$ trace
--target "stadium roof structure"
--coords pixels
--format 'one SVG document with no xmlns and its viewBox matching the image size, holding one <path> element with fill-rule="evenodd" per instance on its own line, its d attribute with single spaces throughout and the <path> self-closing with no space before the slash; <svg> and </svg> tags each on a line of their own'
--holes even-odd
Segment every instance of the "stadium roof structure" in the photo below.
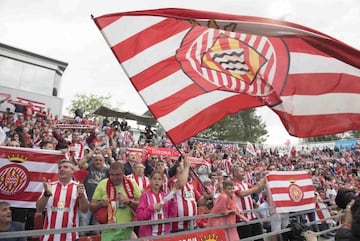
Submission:
<svg viewBox="0 0 360 241">
<path fill-rule="evenodd" d="M 108 117 L 114 117 L 123 118 L 131 120 L 137 121 L 138 124 L 145 125 L 155 126 L 157 122 L 155 118 L 149 113 L 151 115 L 139 115 L 129 112 L 124 112 L 118 111 L 108 108 L 104 106 L 100 106 L 94 113 L 94 114 L 103 116 Z"/>
</svg>

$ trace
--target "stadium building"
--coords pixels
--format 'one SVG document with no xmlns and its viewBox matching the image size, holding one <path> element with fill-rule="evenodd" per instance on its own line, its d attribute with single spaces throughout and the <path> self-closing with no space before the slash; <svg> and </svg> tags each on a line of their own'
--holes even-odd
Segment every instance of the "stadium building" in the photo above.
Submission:
<svg viewBox="0 0 360 241">
<path fill-rule="evenodd" d="M 61 119 L 62 113 L 63 99 L 58 97 L 61 84 L 61 79 L 64 72 L 68 65 L 67 63 L 31 52 L 4 44 L 0 42 L 0 101 L 4 102 L 0 106 L 0 111 L 4 111 L 8 106 L 14 110 L 19 106 L 31 103 L 37 111 L 42 107 L 45 111 L 50 107 L 52 115 L 58 115 Z"/>
</svg>

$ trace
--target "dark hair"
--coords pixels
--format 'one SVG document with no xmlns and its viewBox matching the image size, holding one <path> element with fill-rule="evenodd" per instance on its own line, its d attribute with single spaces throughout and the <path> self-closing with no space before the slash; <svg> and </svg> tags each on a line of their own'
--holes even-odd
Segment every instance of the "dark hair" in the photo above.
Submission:
<svg viewBox="0 0 360 241">
<path fill-rule="evenodd" d="M 341 188 L 340 190 L 339 188 L 337 195 L 335 199 L 335 202 L 337 206 L 343 209 L 345 209 L 349 202 L 353 199 L 355 199 L 355 202 L 352 208 L 352 211 L 355 211 L 360 204 L 360 199 L 352 189 Z"/>
<path fill-rule="evenodd" d="M 159 174 L 162 178 L 163 180 L 163 173 L 157 170 L 153 170 L 155 171 L 152 171 L 150 175 L 150 180 L 155 174 Z"/>
<path fill-rule="evenodd" d="M 223 182 L 223 187 L 224 189 L 229 186 L 234 186 L 233 182 L 231 182 L 233 181 L 229 179 L 225 179 Z"/>
<path fill-rule="evenodd" d="M 124 170 L 124 165 L 120 162 L 113 162 L 110 166 L 110 168 L 108 169 L 112 170 L 116 170 L 120 168 L 123 172 Z"/>
</svg>

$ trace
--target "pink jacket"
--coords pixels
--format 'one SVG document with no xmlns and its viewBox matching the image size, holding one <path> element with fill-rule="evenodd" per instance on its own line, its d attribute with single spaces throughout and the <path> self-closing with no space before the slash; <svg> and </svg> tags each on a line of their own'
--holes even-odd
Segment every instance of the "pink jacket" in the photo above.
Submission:
<svg viewBox="0 0 360 241">
<path fill-rule="evenodd" d="M 155 203 L 152 198 L 153 194 L 151 188 L 149 188 L 144 191 L 140 197 L 138 206 L 136 210 L 136 217 L 138 221 L 150 220 L 154 220 L 155 213 L 154 206 Z M 163 209 L 163 218 L 172 218 L 177 216 L 177 203 L 174 198 L 164 204 Z M 160 227 L 158 223 L 154 225 L 144 225 L 140 226 L 139 231 L 139 237 L 144 237 L 153 236 L 153 229 L 157 229 Z M 169 234 L 171 230 L 171 223 L 161 224 L 165 226 L 165 234 Z M 166 195 L 166 193 L 161 191 L 160 194 L 163 200 Z"/>
</svg>

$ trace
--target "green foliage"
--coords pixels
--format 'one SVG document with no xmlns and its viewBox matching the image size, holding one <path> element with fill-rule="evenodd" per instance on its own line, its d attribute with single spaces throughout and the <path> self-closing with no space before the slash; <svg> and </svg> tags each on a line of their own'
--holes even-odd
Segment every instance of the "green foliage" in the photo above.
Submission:
<svg viewBox="0 0 360 241">
<path fill-rule="evenodd" d="M 84 116 L 87 115 L 90 117 L 94 117 L 93 112 L 99 108 L 101 106 L 111 107 L 109 101 L 111 97 L 111 95 L 106 96 L 102 96 L 93 94 L 85 95 L 87 94 L 77 94 L 73 100 L 72 99 L 71 104 L 67 109 L 68 111 L 73 114 L 77 109 L 81 110 Z"/>
<path fill-rule="evenodd" d="M 267 133 L 266 126 L 261 117 L 255 114 L 255 109 L 250 109 L 228 116 L 224 119 L 211 127 L 198 134 L 197 137 L 218 140 L 241 142 L 261 143 L 266 141 L 264 137 Z"/>
<path fill-rule="evenodd" d="M 351 131 L 350 134 L 352 138 L 360 138 L 360 130 L 353 130 L 355 131 Z"/>
<path fill-rule="evenodd" d="M 320 136 L 304 138 L 304 141 L 305 143 L 310 142 L 321 142 L 332 141 L 342 139 L 337 135 L 324 135 Z"/>
</svg>

